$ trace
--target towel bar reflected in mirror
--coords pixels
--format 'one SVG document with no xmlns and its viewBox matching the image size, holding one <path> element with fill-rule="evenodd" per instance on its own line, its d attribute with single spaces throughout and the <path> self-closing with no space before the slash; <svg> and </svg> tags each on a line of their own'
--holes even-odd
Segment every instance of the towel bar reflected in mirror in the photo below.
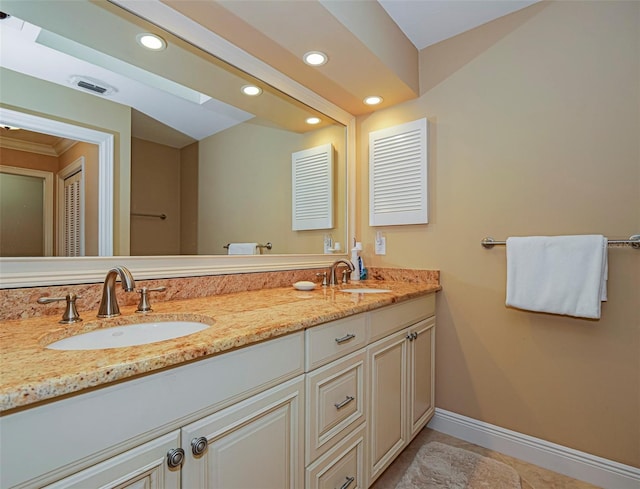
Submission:
<svg viewBox="0 0 640 489">
<path fill-rule="evenodd" d="M 259 244 L 255 245 L 259 248 L 265 248 L 269 250 L 271 250 L 273 245 L 272 244 L 271 242 L 267 242 L 265 245 Z M 223 248 L 228 249 L 230 244 L 229 242 L 228 244 L 223 246 Z"/>
</svg>

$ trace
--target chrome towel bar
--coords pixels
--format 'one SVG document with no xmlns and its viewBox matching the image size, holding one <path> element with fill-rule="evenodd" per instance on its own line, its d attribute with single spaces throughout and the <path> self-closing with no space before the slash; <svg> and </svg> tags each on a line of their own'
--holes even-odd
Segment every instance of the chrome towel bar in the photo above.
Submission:
<svg viewBox="0 0 640 489">
<path fill-rule="evenodd" d="M 629 246 L 635 249 L 640 249 L 640 234 L 633 235 L 627 240 L 608 240 L 608 246 Z M 490 237 L 486 237 L 481 240 L 482 246 L 489 249 L 496 245 L 506 245 L 506 241 L 497 241 Z"/>
<path fill-rule="evenodd" d="M 142 213 L 131 213 L 131 216 L 142 217 L 147 217 L 158 218 L 164 220 L 167 218 L 166 214 L 162 213 L 163 214 Z"/>
</svg>

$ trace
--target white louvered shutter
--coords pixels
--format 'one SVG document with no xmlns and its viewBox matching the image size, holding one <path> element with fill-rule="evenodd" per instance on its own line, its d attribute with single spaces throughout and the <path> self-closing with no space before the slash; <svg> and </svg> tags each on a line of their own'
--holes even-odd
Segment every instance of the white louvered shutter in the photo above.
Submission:
<svg viewBox="0 0 640 489">
<path fill-rule="evenodd" d="M 369 136 L 370 226 L 413 224 L 428 223 L 427 168 L 427 130 L 428 124 L 426 118 L 378 131 L 371 132 Z"/>
<path fill-rule="evenodd" d="M 82 256 L 82 240 L 81 183 L 81 172 L 77 172 L 64 180 L 64 203 L 65 207 L 64 218 L 64 256 Z"/>
<path fill-rule="evenodd" d="M 329 229 L 333 227 L 333 148 L 331 144 L 326 144 L 298 152 L 292 153 L 292 230 Z"/>
</svg>

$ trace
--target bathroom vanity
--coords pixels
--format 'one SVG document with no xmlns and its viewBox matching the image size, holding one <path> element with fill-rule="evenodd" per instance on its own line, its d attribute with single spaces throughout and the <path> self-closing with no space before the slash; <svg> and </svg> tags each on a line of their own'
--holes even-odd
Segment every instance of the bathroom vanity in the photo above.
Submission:
<svg viewBox="0 0 640 489">
<path fill-rule="evenodd" d="M 282 288 L 156 304 L 150 318 L 184 314 L 206 316 L 216 322 L 206 330 L 181 338 L 141 346 L 85 352 L 47 350 L 42 343 L 67 332 L 50 317 L 3 323 L 3 340 L 1 440 L 1 487 L 242 488 L 366 488 L 376 479 L 434 414 L 435 293 L 440 285 L 383 281 L 368 286 L 389 289 L 384 293 L 347 293 L 335 288 L 304 292 Z M 122 324 L 135 315 L 128 308 L 110 324 Z M 22 374 L 12 368 L 22 355 Z M 95 327 L 88 319 L 84 329 Z"/>
</svg>

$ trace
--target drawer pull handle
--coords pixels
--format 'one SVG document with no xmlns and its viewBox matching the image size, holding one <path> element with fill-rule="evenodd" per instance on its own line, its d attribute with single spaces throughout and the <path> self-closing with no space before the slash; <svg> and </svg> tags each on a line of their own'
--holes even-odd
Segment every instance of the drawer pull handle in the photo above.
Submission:
<svg viewBox="0 0 640 489">
<path fill-rule="evenodd" d="M 335 338 L 335 340 L 337 344 L 341 344 L 352 339 L 356 337 L 356 335 L 354 334 L 350 334 L 350 333 L 340 338 Z"/>
<path fill-rule="evenodd" d="M 347 477 L 345 482 L 343 484 L 339 489 L 346 489 L 355 481 L 355 477 Z"/>
<path fill-rule="evenodd" d="M 345 406 L 354 400 L 355 400 L 355 398 L 351 396 L 347 396 L 346 399 L 339 403 L 335 403 L 334 405 L 337 410 L 338 410 Z"/>
</svg>

